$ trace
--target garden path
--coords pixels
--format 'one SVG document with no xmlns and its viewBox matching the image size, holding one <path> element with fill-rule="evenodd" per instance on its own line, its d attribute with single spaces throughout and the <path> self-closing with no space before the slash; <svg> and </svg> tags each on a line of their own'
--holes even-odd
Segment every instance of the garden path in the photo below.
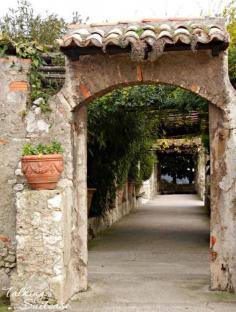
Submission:
<svg viewBox="0 0 236 312">
<path fill-rule="evenodd" d="M 232 294 L 209 291 L 210 278 L 209 265 L 209 219 L 201 201 L 194 195 L 159 195 L 131 213 L 104 233 L 91 242 L 89 253 L 89 291 L 79 294 L 79 301 L 71 303 L 71 311 L 76 312 L 96 311 L 107 312 L 117 311 L 128 312 L 138 311 L 173 312 L 205 312 L 236 311 L 236 296 Z"/>
</svg>

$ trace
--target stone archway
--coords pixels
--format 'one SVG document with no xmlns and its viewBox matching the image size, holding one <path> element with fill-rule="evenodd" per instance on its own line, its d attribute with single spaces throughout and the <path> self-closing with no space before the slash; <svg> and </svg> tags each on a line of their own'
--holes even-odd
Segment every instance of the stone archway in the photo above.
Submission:
<svg viewBox="0 0 236 312">
<path fill-rule="evenodd" d="M 66 154 L 66 165 L 63 182 L 55 194 L 41 191 L 40 198 L 45 198 L 45 210 L 55 207 L 61 210 L 63 215 L 59 229 L 63 242 L 57 249 L 57 255 L 60 259 L 57 271 L 50 279 L 47 286 L 58 302 L 65 302 L 79 291 L 87 289 L 87 187 L 86 183 L 87 171 L 87 111 L 86 106 L 93 99 L 119 87 L 137 84 L 169 84 L 189 90 L 201 96 L 209 101 L 209 112 L 211 159 L 211 250 L 211 288 L 222 290 L 236 289 L 236 271 L 235 216 L 236 212 L 235 205 L 236 178 L 235 165 L 236 135 L 236 108 L 236 93 L 229 82 L 227 64 L 228 35 L 221 20 L 211 19 L 207 20 L 202 19 L 190 21 L 145 21 L 138 23 L 121 23 L 114 25 L 79 26 L 72 29 L 68 35 L 59 40 L 62 50 L 67 56 L 65 85 L 58 95 L 51 101 L 53 106 L 55 123 L 50 133 L 65 142 Z M 18 243 L 17 255 L 19 260 L 17 264 L 18 274 L 13 281 L 15 285 L 24 283 L 30 285 L 48 278 L 40 262 L 36 270 L 40 270 L 40 278 L 36 276 L 34 280 L 25 268 L 25 264 L 29 265 L 33 261 Z M 17 199 L 18 212 L 17 229 L 21 224 L 21 208 L 26 201 L 29 207 L 31 199 L 24 191 Z M 52 265 L 50 260 L 55 254 L 49 247 L 48 264 Z M 53 225 L 53 221 L 46 223 L 45 231 Z M 51 244 L 46 238 L 42 238 L 47 246 Z M 21 242 L 20 232 L 17 240 Z M 27 242 L 33 245 L 32 239 Z M 61 127 L 62 122 L 64 127 L 62 132 Z"/>
</svg>

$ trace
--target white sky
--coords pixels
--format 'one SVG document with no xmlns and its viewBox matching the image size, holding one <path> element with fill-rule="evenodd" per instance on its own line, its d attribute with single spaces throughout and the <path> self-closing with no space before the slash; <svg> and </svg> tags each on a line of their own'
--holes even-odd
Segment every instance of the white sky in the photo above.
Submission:
<svg viewBox="0 0 236 312">
<path fill-rule="evenodd" d="M 222 11 L 223 7 L 228 4 L 231 0 L 135 0 L 87 0 L 81 1 L 77 0 L 30 0 L 36 13 L 44 14 L 46 10 L 51 13 L 56 13 L 60 16 L 64 17 L 67 21 L 71 21 L 72 11 L 78 11 L 83 18 L 89 17 L 89 22 L 113 21 L 124 20 L 138 20 L 144 18 L 160 18 L 180 16 L 183 17 L 194 17 L 202 15 L 212 15 Z M 17 0 L 0 0 L 0 16 L 6 13 L 8 8 L 16 6 Z"/>
</svg>

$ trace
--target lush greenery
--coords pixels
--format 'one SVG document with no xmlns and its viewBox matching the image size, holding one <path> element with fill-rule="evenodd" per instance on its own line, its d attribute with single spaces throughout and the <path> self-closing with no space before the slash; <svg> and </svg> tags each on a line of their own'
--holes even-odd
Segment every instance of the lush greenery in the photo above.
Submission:
<svg viewBox="0 0 236 312">
<path fill-rule="evenodd" d="M 29 106 L 36 98 L 41 98 L 40 106 L 43 112 L 51 110 L 47 105 L 47 101 L 50 96 L 56 93 L 61 86 L 61 81 L 56 82 L 49 79 L 45 79 L 44 74 L 38 69 L 47 64 L 45 60 L 46 60 L 50 54 L 50 61 L 54 65 L 64 65 L 64 57 L 60 52 L 55 40 L 65 33 L 68 24 L 64 19 L 59 17 L 55 14 L 46 14 L 44 18 L 39 14 L 36 15 L 31 4 L 28 0 L 18 0 L 18 5 L 14 8 L 10 8 L 7 14 L 0 19 L 0 56 L 6 56 L 9 54 L 15 54 L 20 57 L 25 58 L 29 58 L 32 60 L 30 76 L 31 94 L 30 92 Z M 78 12 L 74 12 L 71 22 L 78 23 L 82 21 L 81 17 Z"/>
<path fill-rule="evenodd" d="M 196 110 L 202 113 L 207 111 L 207 102 L 194 94 L 175 87 L 159 85 L 143 85 L 116 90 L 102 97 L 90 104 L 88 112 L 88 185 L 97 189 L 94 198 L 91 210 L 93 215 L 98 215 L 107 209 L 113 207 L 116 191 L 124 186 L 126 180 L 133 182 L 138 186 L 145 180 L 149 178 L 152 171 L 153 165 L 156 160 L 151 149 L 157 137 L 162 137 L 166 135 L 166 120 L 168 120 L 168 112 L 178 112 L 184 114 Z M 189 125 L 189 121 L 184 125 L 186 129 L 185 134 L 188 135 Z M 177 127 L 173 123 L 172 127 Z"/>
<path fill-rule="evenodd" d="M 194 166 L 194 159 L 193 155 L 191 155 L 183 153 L 173 153 L 167 154 L 167 153 L 160 156 L 161 167 L 161 171 L 163 175 L 167 174 L 173 178 L 173 182 L 172 183 L 176 184 L 176 180 L 178 179 L 182 179 L 187 178 L 189 181 L 189 183 L 192 183 L 194 179 L 194 174 L 193 170 Z"/>
<path fill-rule="evenodd" d="M 8 12 L 0 21 L 0 25 L 2 33 L 6 34 L 15 42 L 24 43 L 35 42 L 42 45 L 55 45 L 55 39 L 59 37 L 63 31 L 64 33 L 66 28 L 66 23 L 64 19 L 60 18 L 55 14 L 47 14 L 44 18 L 40 15 L 35 13 L 30 2 L 26 0 L 18 0 L 18 5 L 14 8 L 10 8 Z"/>
<path fill-rule="evenodd" d="M 8 312 L 9 310 L 10 302 L 9 297 L 4 296 L 0 296 L 0 312 Z"/>
<path fill-rule="evenodd" d="M 223 15 L 225 18 L 227 22 L 227 28 L 230 35 L 230 39 L 229 56 L 229 73 L 230 79 L 235 88 L 236 88 L 236 8 L 235 4 L 236 4 L 235 0 L 233 0 L 225 9 L 223 13 Z"/>
<path fill-rule="evenodd" d="M 28 143 L 24 144 L 22 151 L 22 156 L 33 155 L 39 155 L 58 154 L 62 154 L 64 151 L 60 143 L 56 142 L 53 142 L 49 144 L 43 144 L 41 143 L 36 146 L 31 145 L 33 144 Z"/>
<path fill-rule="evenodd" d="M 8 305 L 2 304 L 0 302 L 0 312 L 9 312 L 9 306 Z"/>
<path fill-rule="evenodd" d="M 139 96 L 141 92 L 140 88 L 134 87 L 115 91 L 97 100 L 90 105 L 88 111 L 89 115 L 88 122 L 88 185 L 97 188 L 93 203 L 92 210 L 92 214 L 101 214 L 104 209 L 108 209 L 113 206 L 114 201 L 117 189 L 122 189 L 126 180 L 130 177 L 133 182 L 139 183 L 148 177 L 148 171 L 147 167 L 153 165 L 154 158 L 148 157 L 154 139 L 153 130 L 156 126 L 154 119 L 150 117 L 146 110 L 142 108 L 143 104 L 142 100 Z M 129 175 L 129 171 L 135 171 L 131 168 L 138 168 L 142 162 L 145 167 L 139 171 L 138 177 Z M 142 90 L 147 89 L 142 86 Z"/>
</svg>

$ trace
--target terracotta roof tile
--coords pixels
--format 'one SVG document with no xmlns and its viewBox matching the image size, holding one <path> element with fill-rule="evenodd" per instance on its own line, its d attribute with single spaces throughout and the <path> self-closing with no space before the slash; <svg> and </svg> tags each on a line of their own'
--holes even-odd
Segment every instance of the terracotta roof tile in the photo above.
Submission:
<svg viewBox="0 0 236 312">
<path fill-rule="evenodd" d="M 215 18 L 198 18 L 189 20 L 185 18 L 174 18 L 166 20 L 156 19 L 146 19 L 136 22 L 123 22 L 103 24 L 79 25 L 71 25 L 67 34 L 63 37 L 57 40 L 60 46 L 64 48 L 76 46 L 84 48 L 90 46 L 99 47 L 104 48 L 109 45 L 115 45 L 123 48 L 141 41 L 149 45 L 154 46 L 160 41 L 165 45 L 166 43 L 175 45 L 177 43 L 181 43 L 189 45 L 198 44 L 196 43 L 206 44 L 217 41 L 228 44 L 229 40 L 229 36 L 225 27 L 223 19 Z"/>
</svg>

